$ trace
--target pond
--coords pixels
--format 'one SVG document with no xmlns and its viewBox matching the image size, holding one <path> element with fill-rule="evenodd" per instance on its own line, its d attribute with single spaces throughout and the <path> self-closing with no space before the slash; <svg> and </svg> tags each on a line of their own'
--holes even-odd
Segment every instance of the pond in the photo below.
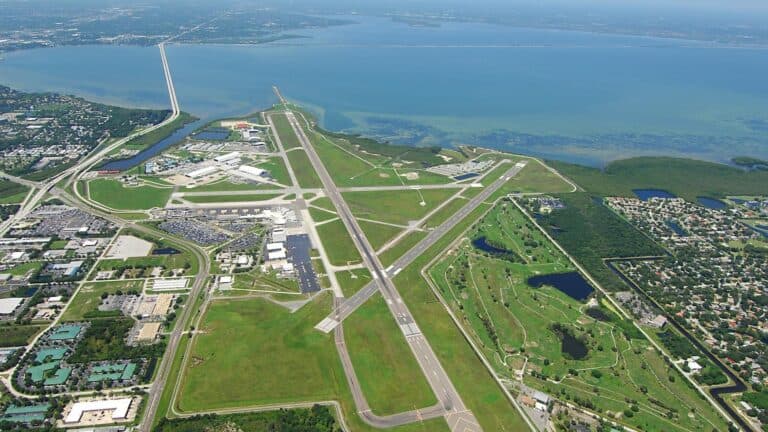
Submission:
<svg viewBox="0 0 768 432">
<path fill-rule="evenodd" d="M 561 340 L 561 353 L 568 358 L 575 360 L 581 360 L 587 357 L 588 351 L 587 346 L 578 338 L 573 335 L 569 332 L 559 332 L 558 334 Z"/>
<path fill-rule="evenodd" d="M 167 247 L 169 248 L 159 248 L 155 249 L 152 251 L 152 255 L 173 255 L 178 254 L 181 252 L 178 250 L 173 248 Z"/>
<path fill-rule="evenodd" d="M 539 275 L 531 277 L 527 280 L 527 284 L 533 287 L 539 288 L 544 285 L 552 286 L 576 300 L 583 301 L 589 297 L 594 291 L 593 287 L 584 279 L 580 273 L 576 272 L 569 272 L 567 273 L 562 273 L 543 275 Z"/>
<path fill-rule="evenodd" d="M 642 201 L 647 201 L 652 198 L 676 198 L 675 195 L 667 191 L 659 189 L 633 189 L 633 193 Z"/>
<path fill-rule="evenodd" d="M 489 243 L 485 236 L 481 236 L 472 240 L 472 245 L 477 249 L 492 255 L 502 258 L 513 260 L 516 258 L 515 252 L 505 249 L 497 247 Z"/>
<path fill-rule="evenodd" d="M 688 236 L 688 233 L 675 221 L 671 220 L 667 220 L 665 223 L 675 234 L 679 236 L 684 237 Z"/>
<path fill-rule="evenodd" d="M 229 137 L 230 133 L 229 129 L 223 128 L 209 128 L 193 135 L 192 138 L 198 140 L 213 140 L 218 141 L 225 140 Z"/>
<path fill-rule="evenodd" d="M 720 200 L 714 198 L 701 196 L 697 198 L 698 203 L 703 206 L 712 209 L 723 209 L 727 207 L 726 203 Z"/>
</svg>

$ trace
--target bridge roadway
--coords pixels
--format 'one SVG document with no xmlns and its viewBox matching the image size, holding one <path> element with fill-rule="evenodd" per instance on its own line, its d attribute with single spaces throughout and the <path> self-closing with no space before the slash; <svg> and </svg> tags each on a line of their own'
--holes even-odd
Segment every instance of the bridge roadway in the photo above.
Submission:
<svg viewBox="0 0 768 432">
<path fill-rule="evenodd" d="M 471 213 L 511 178 L 515 176 L 525 167 L 527 161 L 517 163 L 491 184 L 485 188 L 458 211 L 434 230 L 430 231 L 428 235 L 386 269 L 383 275 L 373 276 L 381 278 L 393 277 L 431 247 L 441 238 Z M 323 320 L 314 327 L 326 333 L 331 331 L 369 299 L 378 289 L 378 281 L 374 280 L 343 302 Z M 388 303 L 392 300 L 387 298 Z"/>
<path fill-rule="evenodd" d="M 293 112 L 286 110 L 286 116 L 322 183 L 327 196 L 333 203 L 340 218 L 349 232 L 366 265 L 376 280 L 375 282 L 387 303 L 391 313 L 395 318 L 427 380 L 442 407 L 443 414 L 452 432 L 473 432 L 482 430 L 472 412 L 467 409 L 450 379 L 415 322 L 412 315 L 384 270 L 373 249 L 353 216 L 351 211 L 313 147 Z M 419 420 L 418 416 L 405 415 L 404 418 L 394 419 L 391 425 L 404 424 Z M 361 392 L 358 385 L 351 389 L 355 392 Z M 347 371 L 348 379 L 357 379 Z"/>
</svg>

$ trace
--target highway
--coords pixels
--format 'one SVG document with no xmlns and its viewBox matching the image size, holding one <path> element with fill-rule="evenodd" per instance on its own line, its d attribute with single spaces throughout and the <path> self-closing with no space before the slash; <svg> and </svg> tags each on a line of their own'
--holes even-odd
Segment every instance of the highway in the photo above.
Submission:
<svg viewBox="0 0 768 432">
<path fill-rule="evenodd" d="M 286 110 L 286 116 L 322 183 L 327 197 L 333 202 L 338 214 L 351 236 L 366 266 L 373 276 L 374 282 L 385 299 L 392 315 L 394 316 L 427 380 L 442 407 L 443 414 L 452 431 L 471 432 L 482 430 L 472 412 L 467 409 L 450 379 L 420 330 L 408 308 L 403 301 L 362 231 L 352 213 L 305 133 L 293 112 Z M 353 392 L 357 392 L 362 396 L 359 388 L 352 388 Z"/>
<path fill-rule="evenodd" d="M 515 176 L 525 167 L 527 161 L 517 163 L 491 184 L 483 189 L 479 194 L 472 198 L 469 202 L 442 224 L 433 230 L 429 234 L 384 271 L 386 277 L 393 277 L 431 247 L 441 238 L 471 213 L 510 179 Z M 376 279 L 342 303 L 314 328 L 327 333 L 331 331 L 371 297 L 379 288 Z"/>
</svg>

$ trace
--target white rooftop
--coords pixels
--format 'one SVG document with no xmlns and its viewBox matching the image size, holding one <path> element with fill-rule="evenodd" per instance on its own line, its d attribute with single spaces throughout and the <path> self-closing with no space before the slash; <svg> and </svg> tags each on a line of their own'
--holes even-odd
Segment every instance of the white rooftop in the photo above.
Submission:
<svg viewBox="0 0 768 432">
<path fill-rule="evenodd" d="M 124 398 L 122 399 L 101 400 L 75 403 L 66 417 L 64 421 L 66 423 L 78 423 L 81 419 L 84 413 L 95 411 L 105 411 L 112 410 L 112 415 L 111 416 L 113 420 L 121 420 L 126 419 L 132 402 L 132 398 Z"/>
<path fill-rule="evenodd" d="M 15 311 L 23 302 L 25 298 L 16 298 L 12 297 L 10 298 L 6 298 L 0 299 L 0 315 L 9 315 Z"/>
</svg>

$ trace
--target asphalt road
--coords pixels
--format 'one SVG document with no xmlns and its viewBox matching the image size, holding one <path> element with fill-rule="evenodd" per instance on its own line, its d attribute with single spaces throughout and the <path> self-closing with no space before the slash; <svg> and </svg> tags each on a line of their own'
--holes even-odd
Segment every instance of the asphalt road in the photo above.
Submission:
<svg viewBox="0 0 768 432">
<path fill-rule="evenodd" d="M 294 113 L 286 110 L 286 116 L 322 183 L 327 196 L 333 203 L 340 218 L 349 232 L 365 263 L 374 278 L 374 283 L 378 288 L 401 329 L 414 355 L 442 408 L 444 417 L 453 431 L 470 432 L 482 430 L 473 414 L 467 409 L 450 379 L 418 327 L 412 315 L 400 296 L 352 213 L 305 133 Z M 353 387 L 352 391 L 362 397 L 359 387 Z M 410 422 L 410 415 L 399 421 Z"/>
<path fill-rule="evenodd" d="M 442 224 L 433 230 L 423 239 L 386 269 L 385 272 L 388 277 L 393 277 L 431 247 L 448 232 L 471 213 L 511 178 L 515 176 L 526 166 L 526 162 L 518 162 L 490 185 L 486 187 L 463 207 Z M 379 285 L 375 279 L 342 303 L 330 314 L 315 327 L 321 331 L 329 332 L 350 315 L 363 304 L 378 290 Z"/>
</svg>

